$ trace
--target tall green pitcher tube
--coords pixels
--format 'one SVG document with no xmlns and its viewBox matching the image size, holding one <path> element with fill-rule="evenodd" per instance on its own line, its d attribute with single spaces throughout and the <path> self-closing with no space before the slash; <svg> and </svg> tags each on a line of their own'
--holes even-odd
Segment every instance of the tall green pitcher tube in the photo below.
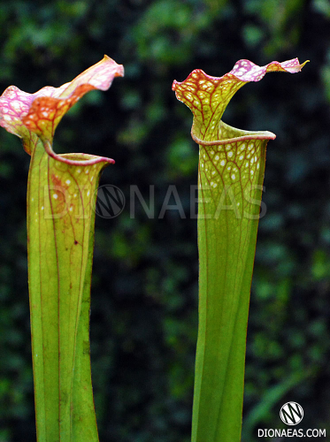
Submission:
<svg viewBox="0 0 330 442">
<path fill-rule="evenodd" d="M 107 90 L 115 77 L 124 75 L 123 67 L 105 55 L 102 60 L 82 73 L 72 81 L 58 88 L 46 87 L 33 94 L 28 94 L 11 85 L 0 97 L 0 124 L 7 130 L 22 138 L 24 147 L 31 156 L 28 180 L 27 203 L 28 270 L 36 421 L 37 442 L 97 442 L 98 438 L 91 379 L 89 332 L 90 293 L 94 238 L 95 200 L 100 174 L 103 168 L 114 161 L 108 158 L 78 153 L 59 155 L 54 152 L 52 146 L 55 129 L 63 116 L 84 94 L 94 89 Z"/>
<path fill-rule="evenodd" d="M 250 294 L 259 217 L 263 214 L 262 197 L 267 142 L 276 136 L 269 132 L 250 132 L 237 129 L 224 123 L 221 118 L 230 100 L 240 87 L 251 81 L 259 81 L 267 72 L 276 71 L 296 73 L 304 66 L 296 59 L 281 63 L 274 62 L 262 67 L 258 66 L 247 60 L 239 60 L 229 73 L 220 78 L 208 76 L 201 70 L 195 70 L 181 83 L 174 81 L 173 86 L 177 98 L 189 107 L 193 114 L 192 138 L 199 145 L 198 188 L 199 310 L 199 321 L 196 357 L 192 433 L 192 442 L 240 442 L 241 433 L 246 339 Z"/>
</svg>

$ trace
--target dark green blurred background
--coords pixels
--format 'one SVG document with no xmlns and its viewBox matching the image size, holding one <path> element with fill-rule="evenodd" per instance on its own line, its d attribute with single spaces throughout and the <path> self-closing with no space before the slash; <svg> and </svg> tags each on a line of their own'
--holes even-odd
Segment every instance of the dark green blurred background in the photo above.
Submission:
<svg viewBox="0 0 330 442">
<path fill-rule="evenodd" d="M 196 219 L 190 218 L 191 188 L 197 181 L 197 147 L 189 137 L 192 118 L 189 110 L 176 100 L 171 88 L 173 78 L 182 81 L 195 68 L 201 68 L 211 75 L 220 76 L 229 71 L 238 59 L 247 58 L 259 64 L 299 57 L 300 61 L 311 60 L 300 75 L 269 74 L 259 83 L 247 85 L 236 95 L 225 114 L 224 121 L 244 129 L 274 131 L 278 138 L 268 146 L 264 200 L 268 211 L 260 222 L 248 334 L 243 442 L 255 442 L 258 428 L 283 428 L 278 416 L 279 407 L 290 399 L 304 406 L 305 416 L 301 428 L 330 428 L 330 176 L 330 3 L 326 0 L 243 0 L 239 1 L 211 0 L 144 0 L 8 1 L 0 0 L 0 94 L 11 83 L 28 92 L 34 92 L 47 84 L 58 86 L 72 78 L 107 54 L 125 66 L 125 79 L 116 79 L 108 92 L 91 92 L 62 120 L 55 137 L 55 151 L 60 152 L 84 152 L 114 157 L 117 163 L 104 171 L 101 183 L 117 185 L 126 195 L 126 206 L 121 215 L 110 220 L 97 216 L 92 298 L 91 331 L 93 382 L 101 442 L 189 442 L 195 345 L 197 327 L 197 287 L 198 269 L 196 239 Z M 0 442 L 34 442 L 35 438 L 27 281 L 25 206 L 26 185 L 29 157 L 23 150 L 19 139 L 0 129 L 0 230 L 1 234 L 0 287 Z M 176 190 L 162 219 L 158 216 L 170 185 Z M 129 194 L 134 185 L 150 210 L 149 217 L 139 199 Z M 179 198 L 186 218 L 174 207 Z"/>
</svg>

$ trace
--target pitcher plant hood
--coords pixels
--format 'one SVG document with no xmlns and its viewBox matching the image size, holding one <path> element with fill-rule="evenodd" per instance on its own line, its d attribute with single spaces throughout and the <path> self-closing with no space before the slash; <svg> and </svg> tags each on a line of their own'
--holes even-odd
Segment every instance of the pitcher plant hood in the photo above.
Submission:
<svg viewBox="0 0 330 442">
<path fill-rule="evenodd" d="M 80 160 L 75 160 L 74 155 L 70 155 L 70 159 L 55 153 L 52 148 L 54 133 L 57 126 L 62 118 L 75 103 L 88 92 L 96 89 L 104 91 L 110 87 L 115 77 L 124 75 L 124 68 L 106 55 L 103 59 L 80 74 L 70 82 L 66 83 L 59 87 L 46 86 L 33 94 L 27 93 L 14 86 L 9 86 L 0 97 L 0 125 L 8 131 L 22 138 L 24 148 L 30 156 L 39 139 L 41 140 L 47 153 L 55 159 L 72 164 Z M 90 157 L 84 161 L 105 161 L 113 164 L 112 158 Z M 82 154 L 77 154 L 80 158 Z"/>
<path fill-rule="evenodd" d="M 182 82 L 178 82 L 174 80 L 172 88 L 175 92 L 177 99 L 189 107 L 192 112 L 194 117 L 192 131 L 191 133 L 194 140 L 199 144 L 207 145 L 208 143 L 215 144 L 225 144 L 227 132 L 222 126 L 221 118 L 226 108 L 234 94 L 243 86 L 247 83 L 260 81 L 268 72 L 282 72 L 295 73 L 300 72 L 302 68 L 308 61 L 301 64 L 297 58 L 280 63 L 281 62 L 274 61 L 264 66 L 259 66 L 248 60 L 244 59 L 237 61 L 232 70 L 221 77 L 208 76 L 203 70 L 197 69 L 191 72 L 189 76 Z M 275 138 L 275 135 L 268 132 L 264 132 L 270 139 Z"/>
</svg>

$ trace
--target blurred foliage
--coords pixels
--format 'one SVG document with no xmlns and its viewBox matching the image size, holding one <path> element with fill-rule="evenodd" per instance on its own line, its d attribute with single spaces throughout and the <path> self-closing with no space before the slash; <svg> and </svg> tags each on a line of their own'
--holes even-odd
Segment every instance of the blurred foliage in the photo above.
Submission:
<svg viewBox="0 0 330 442">
<path fill-rule="evenodd" d="M 61 123 L 55 137 L 55 150 L 59 152 L 78 151 L 112 156 L 117 162 L 105 171 L 101 184 L 116 184 L 126 195 L 126 206 L 121 215 L 113 219 L 97 218 L 91 320 L 93 380 L 101 441 L 132 442 L 189 442 L 197 313 L 197 283 L 198 273 L 195 208 L 197 172 L 197 149 L 189 136 L 192 119 L 189 110 L 177 102 L 171 90 L 172 79 L 182 80 L 196 67 L 219 77 L 229 71 L 238 59 L 247 58 L 259 64 L 296 57 L 312 60 L 298 76 L 268 76 L 260 83 L 248 85 L 239 92 L 225 113 L 225 121 L 243 129 L 272 130 L 278 138 L 268 146 L 264 200 L 268 210 L 260 223 L 248 335 L 243 442 L 255 441 L 257 428 L 281 428 L 277 410 L 288 400 L 298 401 L 305 409 L 304 428 L 330 428 L 330 328 L 330 211 L 329 192 L 330 56 L 329 31 L 330 9 L 328 0 L 219 0 L 104 0 L 0 1 L 0 84 L 2 91 L 11 83 L 31 93 L 49 83 L 58 87 L 107 54 L 126 67 L 125 79 L 117 79 L 108 93 L 91 92 Z M 0 134 L 0 228 L 1 234 L 0 281 L 0 442 L 35 442 L 26 263 L 25 203 L 28 159 L 18 139 L 2 130 Z M 177 192 L 168 193 L 169 185 L 174 185 Z M 130 192 L 135 185 L 139 193 Z"/>
</svg>

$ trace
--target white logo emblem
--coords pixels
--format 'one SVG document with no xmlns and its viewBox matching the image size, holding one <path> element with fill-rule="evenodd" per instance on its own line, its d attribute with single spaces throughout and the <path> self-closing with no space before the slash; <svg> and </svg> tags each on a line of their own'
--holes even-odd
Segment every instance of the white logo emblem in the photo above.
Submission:
<svg viewBox="0 0 330 442">
<path fill-rule="evenodd" d="M 279 416 L 283 423 L 290 426 L 294 426 L 300 423 L 303 419 L 304 415 L 304 411 L 302 406 L 296 402 L 291 401 L 284 404 L 281 408 L 279 412 Z"/>
</svg>

